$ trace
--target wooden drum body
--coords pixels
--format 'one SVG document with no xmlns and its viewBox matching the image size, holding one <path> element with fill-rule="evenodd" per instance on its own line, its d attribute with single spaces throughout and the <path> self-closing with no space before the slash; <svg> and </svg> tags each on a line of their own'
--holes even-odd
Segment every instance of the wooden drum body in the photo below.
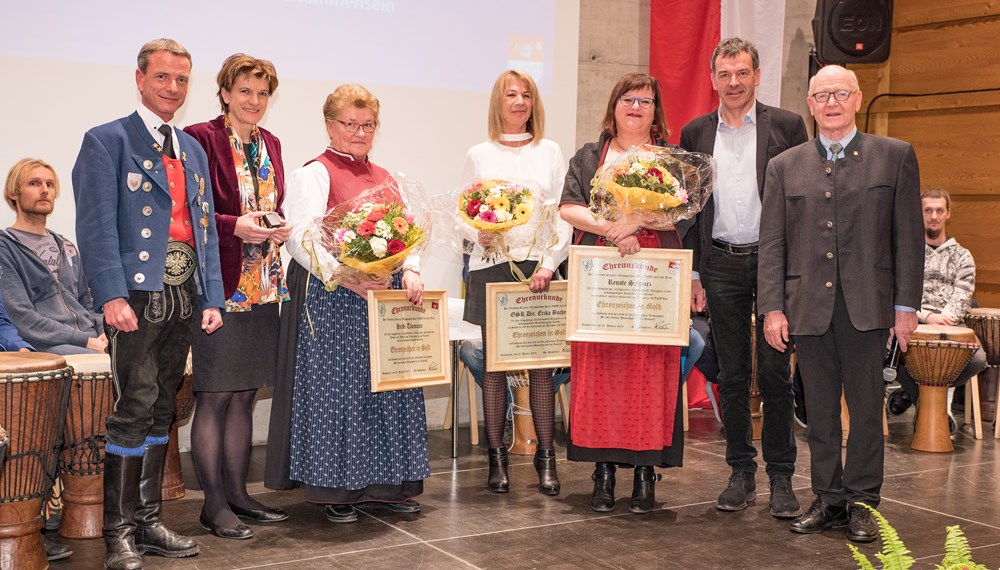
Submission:
<svg viewBox="0 0 1000 570">
<path fill-rule="evenodd" d="M 911 447 L 916 450 L 930 452 L 953 452 L 948 423 L 947 392 L 971 359 L 978 345 L 974 331 L 968 328 L 939 325 L 919 325 L 913 335 L 905 356 L 906 368 L 918 386 L 919 396 L 916 427 Z"/>
<path fill-rule="evenodd" d="M 162 488 L 162 500 L 172 500 L 182 498 L 185 494 L 184 480 L 179 452 L 178 433 L 178 426 L 190 418 L 194 408 L 195 400 L 193 389 L 193 369 L 192 358 L 189 352 L 183 377 L 176 394 L 176 408 L 175 417 L 170 428 L 167 455 L 166 455 Z"/>
<path fill-rule="evenodd" d="M 979 375 L 979 387 L 982 421 L 987 423 L 995 421 L 997 416 L 998 390 L 1000 386 L 1000 309 L 990 308 L 975 308 L 970 310 L 965 319 L 966 326 L 972 329 L 978 338 L 986 354 L 989 367 Z"/>
<path fill-rule="evenodd" d="M 97 353 L 84 355 L 71 355 L 64 357 L 73 371 L 64 434 L 64 442 L 59 461 L 59 471 L 63 484 L 62 500 L 64 504 L 59 530 L 60 537 L 77 539 L 96 538 L 102 536 L 103 510 L 103 481 L 106 435 L 106 421 L 113 408 L 113 392 L 110 355 Z"/>
<path fill-rule="evenodd" d="M 11 433 L 6 458 L 0 467 L 0 567 L 27 570 L 43 569 L 48 567 L 40 533 L 43 523 L 40 515 L 43 499 L 52 482 L 48 479 L 55 467 L 56 454 L 64 419 L 71 371 L 62 357 L 43 353 L 19 353 L 0 353 L 0 423 Z"/>
</svg>

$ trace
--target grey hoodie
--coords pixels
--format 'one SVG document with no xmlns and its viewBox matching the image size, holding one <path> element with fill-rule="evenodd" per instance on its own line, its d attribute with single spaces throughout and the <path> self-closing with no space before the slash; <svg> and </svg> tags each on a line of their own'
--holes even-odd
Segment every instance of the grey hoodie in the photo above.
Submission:
<svg viewBox="0 0 1000 570">
<path fill-rule="evenodd" d="M 93 311 L 93 301 L 80 262 L 76 246 L 59 234 L 47 230 L 55 239 L 60 251 L 59 281 L 32 250 L 23 244 L 9 231 L 3 229 L 0 233 L 0 290 L 8 315 L 22 337 L 38 349 L 44 351 L 46 347 L 68 344 L 85 347 L 88 340 L 103 332 L 103 317 Z"/>
</svg>

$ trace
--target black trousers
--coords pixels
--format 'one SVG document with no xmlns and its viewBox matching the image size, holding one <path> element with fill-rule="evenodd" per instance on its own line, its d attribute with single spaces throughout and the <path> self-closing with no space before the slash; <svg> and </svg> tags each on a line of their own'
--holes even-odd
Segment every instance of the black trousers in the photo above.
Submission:
<svg viewBox="0 0 1000 570">
<path fill-rule="evenodd" d="M 107 443 L 134 449 L 143 445 L 147 436 L 166 437 L 176 409 L 176 391 L 182 378 L 193 335 L 195 288 L 193 278 L 183 284 L 178 286 L 164 285 L 163 290 L 158 292 L 130 291 L 128 303 L 137 316 L 138 331 L 123 332 L 105 323 L 111 359 L 115 402 L 111 414 L 107 420 Z"/>
<path fill-rule="evenodd" d="M 718 250 L 712 250 L 701 278 L 705 284 L 715 349 L 718 356 L 720 403 L 727 444 L 726 461 L 733 470 L 756 472 L 756 451 L 752 441 L 752 425 L 749 395 L 752 356 L 751 345 L 751 318 L 757 286 L 757 255 L 734 255 Z M 793 399 L 790 376 L 790 349 L 781 354 L 763 340 L 763 319 L 757 319 L 757 348 L 758 378 L 763 403 L 762 438 L 761 445 L 767 473 L 771 475 L 791 475 L 794 471 L 797 453 L 793 430 Z"/>
<path fill-rule="evenodd" d="M 879 504 L 884 465 L 884 444 L 882 428 L 884 389 L 882 366 L 888 334 L 887 328 L 860 332 L 851 323 L 842 291 L 838 286 L 832 320 L 827 332 L 820 336 L 793 336 L 804 386 L 806 409 L 809 421 L 807 437 L 811 455 L 812 491 L 832 506 L 846 506 L 860 501 L 875 507 Z M 842 391 L 850 413 L 850 431 L 847 443 L 846 458 L 842 460 L 842 433 L 840 401 Z"/>
</svg>

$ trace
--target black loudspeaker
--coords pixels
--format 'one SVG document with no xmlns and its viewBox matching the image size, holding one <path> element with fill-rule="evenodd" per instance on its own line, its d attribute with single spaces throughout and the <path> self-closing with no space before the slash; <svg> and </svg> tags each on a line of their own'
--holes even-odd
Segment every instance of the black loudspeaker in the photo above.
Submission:
<svg viewBox="0 0 1000 570">
<path fill-rule="evenodd" d="M 818 59 L 825 64 L 874 63 L 884 62 L 889 58 L 891 41 L 893 0 L 817 0 L 816 11 L 813 23 L 813 27 Z"/>
</svg>

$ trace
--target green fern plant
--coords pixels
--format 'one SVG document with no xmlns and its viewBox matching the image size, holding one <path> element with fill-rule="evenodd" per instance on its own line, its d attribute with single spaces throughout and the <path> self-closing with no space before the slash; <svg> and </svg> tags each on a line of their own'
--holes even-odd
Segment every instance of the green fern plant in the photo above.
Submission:
<svg viewBox="0 0 1000 570">
<path fill-rule="evenodd" d="M 975 563 L 972 559 L 972 554 L 967 539 L 959 526 L 955 525 L 946 527 L 945 556 L 941 564 L 935 566 L 936 570 L 990 570 L 984 565 Z"/>
<path fill-rule="evenodd" d="M 879 512 L 871 506 L 859 502 L 855 505 L 868 509 L 876 519 L 883 546 L 882 551 L 874 555 L 883 565 L 881 570 L 907 570 L 913 566 L 915 560 L 899 537 L 897 532 Z M 936 570 L 989 570 L 985 565 L 974 563 L 968 541 L 958 525 L 946 527 L 945 556 L 941 564 L 935 566 Z M 853 545 L 848 544 L 859 570 L 875 570 L 873 563 Z"/>
<path fill-rule="evenodd" d="M 875 554 L 876 558 L 883 564 L 883 570 L 907 570 L 913 566 L 915 559 L 909 556 L 910 552 L 900 538 L 897 532 L 877 510 L 869 505 L 858 502 L 857 506 L 868 509 L 876 519 L 882 543 L 882 551 Z M 852 545 L 849 545 L 855 560 L 859 563 L 861 570 L 874 567 L 865 555 Z"/>
</svg>

